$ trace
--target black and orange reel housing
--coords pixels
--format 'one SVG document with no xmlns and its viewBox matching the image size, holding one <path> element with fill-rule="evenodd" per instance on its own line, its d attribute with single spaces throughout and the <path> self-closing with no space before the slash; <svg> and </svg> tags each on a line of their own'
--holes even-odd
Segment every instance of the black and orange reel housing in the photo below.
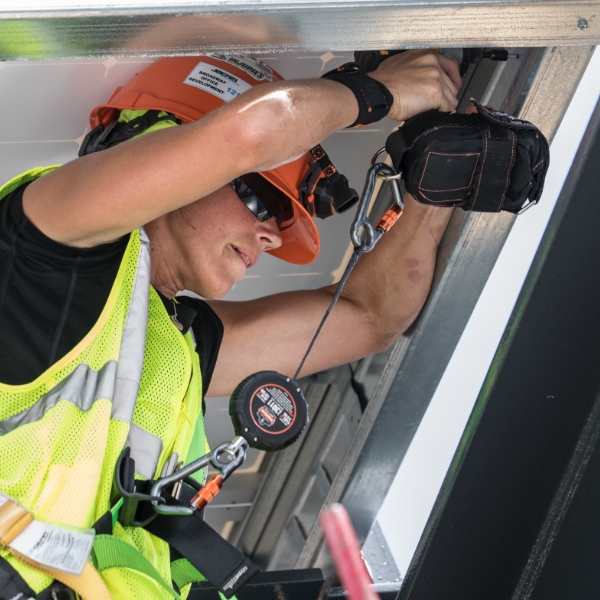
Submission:
<svg viewBox="0 0 600 600">
<path fill-rule="evenodd" d="M 229 411 L 236 435 L 244 437 L 251 447 L 267 451 L 280 450 L 292 444 L 299 438 L 308 422 L 308 405 L 300 387 L 295 380 L 273 371 L 261 371 L 246 378 L 237 386 L 230 398 Z"/>
</svg>

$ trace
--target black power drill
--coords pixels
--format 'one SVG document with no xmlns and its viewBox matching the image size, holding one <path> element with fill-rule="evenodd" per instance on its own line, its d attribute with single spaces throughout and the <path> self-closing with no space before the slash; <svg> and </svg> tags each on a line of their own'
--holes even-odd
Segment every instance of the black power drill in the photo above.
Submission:
<svg viewBox="0 0 600 600">
<path fill-rule="evenodd" d="M 443 48 L 435 50 L 443 55 L 456 60 L 460 66 L 460 75 L 464 76 L 470 64 L 475 64 L 480 62 L 484 58 L 496 61 L 506 61 L 510 58 L 519 58 L 519 54 L 511 54 L 505 49 L 465 48 Z M 381 63 L 388 58 L 406 51 L 407 50 L 385 50 L 363 51 L 355 51 L 354 56 L 355 62 L 367 73 L 376 70 Z"/>
</svg>

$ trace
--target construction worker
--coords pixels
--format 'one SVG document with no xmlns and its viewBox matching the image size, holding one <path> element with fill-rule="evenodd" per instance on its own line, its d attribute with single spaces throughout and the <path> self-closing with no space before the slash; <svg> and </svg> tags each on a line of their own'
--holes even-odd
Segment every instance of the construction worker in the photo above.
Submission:
<svg viewBox="0 0 600 600">
<path fill-rule="evenodd" d="M 461 81 L 455 61 L 423 50 L 392 57 L 369 76 L 344 69 L 318 80 L 283 81 L 267 67 L 248 57 L 182 57 L 155 62 L 91 114 L 95 129 L 82 148 L 82 157 L 59 168 L 37 168 L 12 180 L 0 190 L 1 230 L 0 342 L 4 350 L 0 373 L 0 583 L 16 596 L 51 598 L 49 590 L 73 590 L 85 598 L 172 598 L 168 543 L 139 527 L 122 526 L 115 515 L 111 535 L 97 535 L 91 564 L 85 536 L 115 505 L 115 466 L 125 447 L 130 449 L 138 481 L 158 478 L 170 462 L 189 462 L 206 451 L 201 397 L 227 395 L 247 374 L 266 369 L 292 375 L 333 295 L 333 287 L 281 294 L 243 303 L 218 301 L 266 251 L 300 265 L 314 260 L 320 246 L 312 216 L 338 208 L 344 183 L 314 149 L 329 133 L 389 116 L 400 122 L 428 109 L 455 110 Z M 403 217 L 370 254 L 363 255 L 302 371 L 302 376 L 375 353 L 391 345 L 414 320 L 427 296 L 433 275 L 436 251 L 452 211 L 419 204 L 407 195 Z M 51 525 L 80 544 L 85 567 L 69 571 L 73 553 L 63 552 Z M 180 290 L 190 290 L 209 300 L 173 299 Z M 234 78 L 238 80 L 228 103 L 218 98 Z M 23 539 L 34 539 L 34 524 L 43 534 L 28 551 Z M 135 561 L 113 558 L 124 555 L 123 544 L 137 553 Z M 189 580 L 178 580 L 178 589 L 187 594 Z M 96 542 L 112 539 L 108 552 Z"/>
</svg>

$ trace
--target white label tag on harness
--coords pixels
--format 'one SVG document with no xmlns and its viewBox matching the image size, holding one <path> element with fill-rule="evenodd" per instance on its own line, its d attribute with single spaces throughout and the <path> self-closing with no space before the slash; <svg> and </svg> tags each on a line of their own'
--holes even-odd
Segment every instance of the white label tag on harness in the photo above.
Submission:
<svg viewBox="0 0 600 600">
<path fill-rule="evenodd" d="M 38 521 L 32 521 L 8 546 L 30 559 L 44 566 L 78 576 L 82 573 L 91 551 L 94 539 L 94 530 L 78 531 L 59 527 Z"/>
<path fill-rule="evenodd" d="M 184 81 L 184 83 L 203 90 L 228 102 L 240 95 L 252 87 L 250 84 L 225 70 L 204 62 L 199 62 Z"/>
<path fill-rule="evenodd" d="M 266 80 L 272 82 L 273 80 L 273 72 L 269 67 L 260 61 L 252 57 L 245 55 L 234 55 L 212 54 L 211 57 L 228 63 L 244 71 L 258 81 L 262 81 Z"/>
</svg>

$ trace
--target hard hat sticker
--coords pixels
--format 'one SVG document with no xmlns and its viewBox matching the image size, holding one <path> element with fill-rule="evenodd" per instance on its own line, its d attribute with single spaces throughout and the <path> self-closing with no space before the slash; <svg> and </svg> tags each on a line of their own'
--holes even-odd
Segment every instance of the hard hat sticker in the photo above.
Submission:
<svg viewBox="0 0 600 600">
<path fill-rule="evenodd" d="M 192 71 L 184 81 L 185 84 L 198 88 L 207 92 L 228 102 L 240 95 L 252 87 L 247 82 L 223 69 L 219 68 L 207 63 L 201 62 L 196 65 Z"/>
<path fill-rule="evenodd" d="M 273 72 L 269 67 L 260 61 L 252 57 L 245 55 L 234 55 L 212 54 L 210 57 L 226 62 L 244 71 L 258 81 L 262 81 L 266 80 L 272 82 L 273 80 Z"/>
<path fill-rule="evenodd" d="M 283 433 L 289 429 L 294 422 L 296 415 L 296 405 L 294 400 L 287 390 L 280 386 L 273 384 L 268 384 L 260 387 L 254 394 L 251 400 L 250 407 L 250 414 L 256 426 L 263 431 L 276 435 Z"/>
</svg>

